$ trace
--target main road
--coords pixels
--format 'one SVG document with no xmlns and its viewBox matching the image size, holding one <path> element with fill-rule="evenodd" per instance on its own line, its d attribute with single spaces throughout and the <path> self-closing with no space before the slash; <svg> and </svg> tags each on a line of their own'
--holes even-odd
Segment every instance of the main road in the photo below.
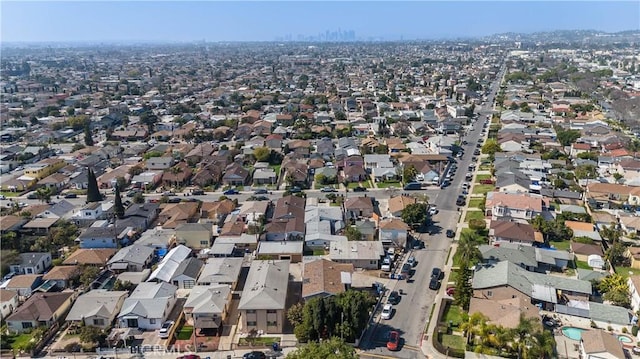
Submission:
<svg viewBox="0 0 640 359">
<path fill-rule="evenodd" d="M 364 351 L 360 353 L 360 358 L 424 358 L 421 348 L 424 329 L 437 292 L 428 288 L 432 269 L 436 267 L 443 268 L 448 257 L 452 242 L 446 235 L 447 228 L 455 231 L 459 220 L 460 211 L 455 202 L 458 195 L 462 193 L 462 185 L 465 181 L 465 175 L 469 166 L 472 162 L 473 153 L 478 143 L 485 139 L 482 130 L 486 122 L 490 121 L 493 109 L 489 107 L 480 109 L 478 118 L 468 130 L 463 140 L 467 140 L 467 145 L 463 145 L 465 155 L 457 161 L 458 171 L 452 179 L 449 187 L 429 192 L 429 202 L 437 206 L 439 212 L 433 218 L 433 224 L 426 233 L 415 233 L 417 237 L 425 243 L 425 248 L 412 250 L 404 256 L 403 261 L 413 255 L 418 263 L 411 281 L 397 281 L 389 290 L 402 291 L 401 300 L 394 308 L 393 316 L 388 320 L 381 320 L 378 312 L 374 317 L 374 321 L 363 336 L 360 348 Z M 400 352 L 389 352 L 386 347 L 388 333 L 393 330 L 398 331 L 402 337 Z M 486 104 L 492 104 L 500 83 L 496 81 L 492 86 Z M 496 78 L 502 80 L 502 71 Z M 444 282 L 441 287 L 447 287 Z"/>
</svg>

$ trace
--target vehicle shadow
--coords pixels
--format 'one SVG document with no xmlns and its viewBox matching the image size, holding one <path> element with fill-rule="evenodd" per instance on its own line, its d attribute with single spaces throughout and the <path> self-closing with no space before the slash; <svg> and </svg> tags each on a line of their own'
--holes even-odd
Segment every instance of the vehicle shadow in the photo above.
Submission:
<svg viewBox="0 0 640 359">
<path fill-rule="evenodd" d="M 384 323 L 377 323 L 379 324 L 372 325 L 369 329 L 372 333 L 364 338 L 370 338 L 367 340 L 363 340 L 360 344 L 359 348 L 363 350 L 370 350 L 380 348 L 386 348 L 387 343 L 390 332 L 395 331 L 399 333 L 400 337 L 399 345 L 398 346 L 398 350 L 401 350 L 404 343 L 402 336 L 405 334 L 403 330 L 393 327 Z"/>
</svg>

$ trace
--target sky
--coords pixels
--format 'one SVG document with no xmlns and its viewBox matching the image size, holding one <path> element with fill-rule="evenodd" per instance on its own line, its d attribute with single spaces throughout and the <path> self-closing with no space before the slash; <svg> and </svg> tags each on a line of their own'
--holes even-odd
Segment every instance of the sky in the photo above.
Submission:
<svg viewBox="0 0 640 359">
<path fill-rule="evenodd" d="M 327 31 L 354 30 L 358 39 L 378 38 L 389 39 L 431 39 L 484 36 L 498 33 L 511 32 L 527 33 L 541 31 L 589 29 L 611 32 L 640 29 L 640 1 L 516 1 L 407 1 L 309 1 L 196 1 L 56 1 L 0 0 L 0 42 L 68 42 L 119 41 L 186 42 L 195 41 L 273 41 L 289 34 L 296 40 L 297 35 L 314 36 Z"/>
</svg>

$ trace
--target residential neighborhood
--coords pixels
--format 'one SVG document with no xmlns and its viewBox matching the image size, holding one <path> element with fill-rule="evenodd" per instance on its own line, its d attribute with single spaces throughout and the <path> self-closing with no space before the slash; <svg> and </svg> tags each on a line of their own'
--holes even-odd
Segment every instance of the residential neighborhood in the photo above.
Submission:
<svg viewBox="0 0 640 359">
<path fill-rule="evenodd" d="M 628 102 L 640 96 L 640 58 L 636 47 L 595 42 L 593 48 L 545 46 L 509 39 L 415 44 L 407 42 L 328 43 L 318 48 L 305 43 L 232 45 L 142 46 L 131 57 L 120 47 L 4 49 L 0 79 L 0 192 L 2 357 L 95 355 L 112 357 L 138 355 L 157 350 L 163 353 L 261 351 L 275 356 L 281 348 L 306 348 L 310 343 L 338 338 L 364 357 L 488 357 L 589 358 L 626 358 L 639 354 L 640 272 L 640 114 L 630 115 Z"/>
</svg>

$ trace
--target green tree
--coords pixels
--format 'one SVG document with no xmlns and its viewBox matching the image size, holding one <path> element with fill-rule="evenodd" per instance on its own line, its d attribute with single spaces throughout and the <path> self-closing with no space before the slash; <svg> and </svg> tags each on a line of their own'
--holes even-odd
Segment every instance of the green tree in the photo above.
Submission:
<svg viewBox="0 0 640 359">
<path fill-rule="evenodd" d="M 270 149 L 266 147 L 257 147 L 256 149 L 255 147 L 253 154 L 257 161 L 260 162 L 265 162 L 269 161 L 269 160 L 271 153 Z"/>
<path fill-rule="evenodd" d="M 489 138 L 482 147 L 481 150 L 482 154 L 495 155 L 496 152 L 500 152 L 501 150 L 500 146 L 497 141 L 496 139 Z"/>
<path fill-rule="evenodd" d="M 83 286 L 88 287 L 97 277 L 99 273 L 99 269 L 97 267 L 91 266 L 84 266 L 81 272 L 83 274 L 81 274 L 79 279 Z"/>
<path fill-rule="evenodd" d="M 348 241 L 359 241 L 362 239 L 362 235 L 360 231 L 354 226 L 348 226 L 345 230 L 345 236 L 347 237 Z"/>
<path fill-rule="evenodd" d="M 119 218 L 123 218 L 125 213 L 125 209 L 121 199 L 120 186 L 116 185 L 115 188 L 114 210 L 114 214 Z"/>
<path fill-rule="evenodd" d="M 565 130 L 558 128 L 556 128 L 556 133 L 558 142 L 564 146 L 569 146 L 575 142 L 579 137 L 580 139 L 581 134 L 579 130 Z"/>
<path fill-rule="evenodd" d="M 41 202 L 49 203 L 52 195 L 52 191 L 51 188 L 47 187 L 41 187 L 36 190 L 36 195 Z"/>
<path fill-rule="evenodd" d="M 616 182 L 616 183 L 620 183 L 620 180 L 624 178 L 625 177 L 621 174 L 617 172 L 616 172 L 611 176 L 613 176 Z"/>
<path fill-rule="evenodd" d="M 358 358 L 358 355 L 353 347 L 336 337 L 326 340 L 319 343 L 315 341 L 301 347 L 295 351 L 290 353 L 286 357 L 286 359 L 308 359 L 312 358 L 335 359 L 354 359 Z"/>
<path fill-rule="evenodd" d="M 403 168 L 402 173 L 403 181 L 405 184 L 414 181 L 418 173 L 418 172 L 414 165 L 410 165 Z"/>
<path fill-rule="evenodd" d="M 600 231 L 600 235 L 612 244 L 618 242 L 622 236 L 622 231 L 618 228 L 616 223 L 612 222 L 607 226 L 603 226 L 603 227 Z"/>
<path fill-rule="evenodd" d="M 468 262 L 461 262 L 460 267 L 456 274 L 455 291 L 455 303 L 461 307 L 465 310 L 468 310 L 469 306 L 470 300 L 473 294 L 473 289 L 471 283 L 472 273 L 468 266 Z"/>
<path fill-rule="evenodd" d="M 102 200 L 102 196 L 99 190 L 96 177 L 92 169 L 88 169 L 88 178 L 87 199 L 87 203 L 98 202 Z"/>
<path fill-rule="evenodd" d="M 145 201 L 144 195 L 140 192 L 136 192 L 136 193 L 133 197 L 133 202 L 137 204 L 143 204 Z"/>
<path fill-rule="evenodd" d="M 411 226 L 419 226 L 425 224 L 428 218 L 428 213 L 427 215 L 428 208 L 428 204 L 419 202 L 417 203 L 409 204 L 402 210 L 401 217 L 403 221 Z"/>
<path fill-rule="evenodd" d="M 304 320 L 303 313 L 304 305 L 300 302 L 297 303 L 290 307 L 286 314 L 289 321 L 294 327 L 303 323 L 303 318 Z"/>
<path fill-rule="evenodd" d="M 585 164 L 587 165 L 581 165 L 576 167 L 574 171 L 576 178 L 581 179 L 593 179 L 597 177 L 597 170 L 595 166 L 596 165 L 589 164 Z"/>
<path fill-rule="evenodd" d="M 83 343 L 87 343 L 91 344 L 96 343 L 101 343 L 106 337 L 106 336 L 103 330 L 97 327 L 91 326 L 82 326 L 79 331 L 79 338 Z"/>
<path fill-rule="evenodd" d="M 84 126 L 84 139 L 85 145 L 89 146 L 93 146 L 95 144 L 94 143 L 90 127 L 89 123 L 86 123 Z"/>
<path fill-rule="evenodd" d="M 606 250 L 605 256 L 610 262 L 614 266 L 622 265 L 627 264 L 628 259 L 625 255 L 626 248 L 620 241 L 616 241 Z"/>
</svg>

